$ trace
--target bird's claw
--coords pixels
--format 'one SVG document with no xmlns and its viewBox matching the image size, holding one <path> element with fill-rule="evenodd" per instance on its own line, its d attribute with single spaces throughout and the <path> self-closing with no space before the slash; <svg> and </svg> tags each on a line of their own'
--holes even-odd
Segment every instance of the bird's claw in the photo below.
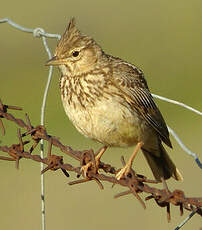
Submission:
<svg viewBox="0 0 202 230">
<path fill-rule="evenodd" d="M 88 162 L 87 164 L 81 167 L 81 171 L 82 175 L 86 178 L 88 177 L 88 172 L 91 168 L 93 164 L 92 162 Z"/>
</svg>

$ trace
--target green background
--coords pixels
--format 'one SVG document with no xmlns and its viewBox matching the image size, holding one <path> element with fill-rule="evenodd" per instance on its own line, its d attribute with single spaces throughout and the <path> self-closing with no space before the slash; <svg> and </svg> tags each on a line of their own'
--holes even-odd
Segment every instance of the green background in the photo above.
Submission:
<svg viewBox="0 0 202 230">
<path fill-rule="evenodd" d="M 88 0 L 82 1 L 46 1 L 24 1 L 2 1 L 0 17 L 7 17 L 19 24 L 30 28 L 41 27 L 51 33 L 62 33 L 68 21 L 72 16 L 76 17 L 78 26 L 82 32 L 92 36 L 103 48 L 106 52 L 124 59 L 140 67 L 144 72 L 152 92 L 161 95 L 184 102 L 202 111 L 201 97 L 202 71 L 201 61 L 202 57 L 202 0 L 169 0 L 140 0 L 128 1 L 112 0 L 92 1 Z M 165 210 L 160 208 L 152 201 L 147 201 L 147 209 L 143 210 L 140 204 L 132 195 L 115 200 L 112 195 L 125 189 L 117 186 L 111 190 L 111 184 L 104 183 L 105 187 L 104 191 L 100 191 L 97 185 L 93 182 L 86 184 L 69 187 L 68 182 L 75 179 L 75 173 L 69 180 L 59 172 L 46 172 L 46 207 L 47 229 L 77 229 L 150 229 L 173 229 L 187 216 L 188 212 L 181 218 L 176 207 L 171 208 L 172 219 L 171 223 L 167 223 Z M 6 104 L 17 105 L 24 108 L 24 112 L 15 112 L 17 117 L 23 117 L 26 111 L 30 116 L 33 125 L 38 125 L 40 121 L 40 111 L 44 88 L 47 80 L 48 68 L 43 65 L 48 58 L 40 39 L 36 38 L 29 34 L 18 31 L 7 24 L 0 24 L 0 97 Z M 27 160 L 21 160 L 20 170 L 16 170 L 13 162 L 6 162 L 0 161 L 0 228 L 5 230 L 20 229 L 40 229 L 40 164 Z M 58 85 L 59 79 L 59 71 L 55 70 L 48 97 L 46 115 L 46 126 L 49 133 L 60 138 L 62 142 L 76 149 L 98 148 L 100 145 L 89 140 L 79 134 L 69 121 L 64 112 L 61 104 Z M 178 134 L 190 149 L 197 153 L 201 153 L 201 131 L 202 119 L 197 115 L 180 107 L 157 100 L 157 102 L 167 122 Z M 170 189 L 184 189 L 186 196 L 202 197 L 201 172 L 192 158 L 180 149 L 172 137 L 174 150 L 169 150 L 171 156 L 184 176 L 184 182 L 177 182 L 171 179 L 168 183 Z M 109 149 L 102 159 L 120 168 L 120 156 L 124 154 L 127 160 L 133 149 L 117 149 Z M 7 132 L 5 137 L 0 137 L 1 145 L 16 143 L 16 126 L 9 122 L 4 121 Z M 141 153 L 135 161 L 136 172 L 152 177 L 151 173 Z M 194 229 L 199 229 L 202 225 L 200 216 L 194 216 L 191 221 L 184 226 L 183 230 Z M 53 52 L 56 45 L 56 39 L 47 39 Z M 65 161 L 74 163 L 69 157 L 65 157 Z M 61 154 L 55 148 L 53 153 Z M 39 149 L 34 153 L 39 155 Z"/>
</svg>

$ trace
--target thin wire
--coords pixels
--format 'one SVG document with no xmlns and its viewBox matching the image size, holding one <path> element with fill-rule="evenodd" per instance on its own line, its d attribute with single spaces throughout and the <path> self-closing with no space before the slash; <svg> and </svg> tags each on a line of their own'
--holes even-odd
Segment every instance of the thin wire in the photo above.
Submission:
<svg viewBox="0 0 202 230">
<path fill-rule="evenodd" d="M 184 145 L 184 144 L 175 132 L 175 131 L 168 126 L 167 126 L 169 131 L 171 134 L 175 139 L 179 145 L 184 151 L 195 159 L 195 161 L 200 168 L 202 169 L 202 164 L 199 159 L 196 153 L 193 152 Z"/>
<path fill-rule="evenodd" d="M 174 230 L 178 230 L 192 218 L 196 212 L 197 211 L 193 211 L 188 215 L 190 216 L 186 216 L 188 217 L 184 219 Z"/>
<path fill-rule="evenodd" d="M 50 65 L 49 70 L 48 79 L 45 87 L 43 99 L 41 109 L 41 125 L 44 125 L 45 119 L 45 112 L 47 97 L 50 84 L 52 77 L 53 67 L 51 66 Z M 42 230 L 45 230 L 46 228 L 45 208 L 45 181 L 44 174 L 41 174 L 41 207 L 42 225 Z M 48 55 L 49 60 L 52 56 L 49 48 L 48 47 L 47 42 L 45 37 L 42 37 L 43 44 Z M 41 158 L 44 158 L 44 141 L 45 140 L 41 139 L 40 144 L 41 151 L 40 152 Z M 44 168 L 44 164 L 42 162 L 40 165 L 41 169 L 41 173 L 42 172 Z"/>
<path fill-rule="evenodd" d="M 178 136 L 175 131 L 168 126 L 169 133 L 173 136 L 179 145 L 186 153 L 194 158 L 198 166 L 202 169 L 202 164 L 199 159 L 196 153 L 193 152 L 187 147 L 185 145 L 182 141 Z M 194 108 L 183 103 L 175 100 L 169 99 L 165 97 L 154 94 L 151 95 L 156 98 L 170 103 L 175 104 L 179 106 L 183 107 L 201 116 L 202 116 L 202 112 L 199 111 Z"/>
<path fill-rule="evenodd" d="M 164 101 L 166 101 L 170 103 L 175 104 L 179 106 L 183 107 L 191 111 L 196 113 L 201 116 L 202 116 L 202 112 L 193 108 L 193 107 L 187 105 L 181 102 L 179 102 L 175 100 L 169 99 L 165 97 L 154 94 L 151 95 L 154 97 L 160 99 Z"/>
<path fill-rule="evenodd" d="M 6 22 L 12 26 L 13 27 L 24 32 L 30 33 L 34 33 L 34 30 L 36 29 L 32 29 L 24 27 L 23 27 L 20 25 L 14 22 L 11 19 L 5 18 L 1 19 L 0 18 L 0 23 L 6 23 Z M 44 37 L 51 38 L 55 38 L 60 39 L 61 37 L 61 35 L 57 34 L 47 33 L 43 30 L 40 35 Z"/>
</svg>

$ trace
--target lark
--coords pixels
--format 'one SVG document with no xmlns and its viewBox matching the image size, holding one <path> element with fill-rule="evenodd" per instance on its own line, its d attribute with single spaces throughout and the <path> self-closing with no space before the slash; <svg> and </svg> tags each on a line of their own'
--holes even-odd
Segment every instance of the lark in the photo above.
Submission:
<svg viewBox="0 0 202 230">
<path fill-rule="evenodd" d="M 58 66 L 61 72 L 60 85 L 61 97 L 65 112 L 79 132 L 85 136 L 103 144 L 103 148 L 96 157 L 96 163 L 99 164 L 101 157 L 107 148 L 115 146 L 122 147 L 136 146 L 129 160 L 126 164 L 116 175 L 117 179 L 124 178 L 130 170 L 137 152 L 141 149 L 149 165 L 156 180 L 159 181 L 172 177 L 177 180 L 183 179 L 181 174 L 163 147 L 162 142 L 172 148 L 168 130 L 165 122 L 153 99 L 142 71 L 134 65 L 123 60 L 105 53 L 95 40 L 89 36 L 83 34 L 76 28 L 75 21 L 73 17 L 70 21 L 56 48 L 53 58 L 47 62 L 47 65 Z"/>
</svg>

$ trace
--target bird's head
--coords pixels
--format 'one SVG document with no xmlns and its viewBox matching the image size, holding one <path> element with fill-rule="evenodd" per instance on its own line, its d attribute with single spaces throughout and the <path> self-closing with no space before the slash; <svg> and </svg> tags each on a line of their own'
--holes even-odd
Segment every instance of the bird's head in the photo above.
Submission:
<svg viewBox="0 0 202 230">
<path fill-rule="evenodd" d="M 76 28 L 75 24 L 75 20 L 76 19 L 72 18 L 69 23 L 56 48 L 53 58 L 49 60 L 46 64 L 47 65 L 59 66 L 60 69 L 63 75 L 79 75 L 91 71 L 95 66 L 98 61 L 100 55 L 102 55 L 102 51 L 100 47 L 91 37 L 84 35 Z"/>
</svg>

